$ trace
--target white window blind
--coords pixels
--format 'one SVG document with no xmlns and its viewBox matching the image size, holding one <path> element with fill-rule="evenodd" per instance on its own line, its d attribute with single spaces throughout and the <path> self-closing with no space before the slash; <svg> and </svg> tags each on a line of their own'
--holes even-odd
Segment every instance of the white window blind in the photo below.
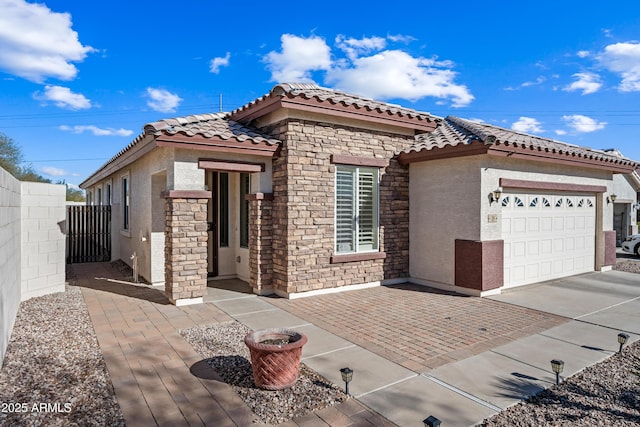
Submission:
<svg viewBox="0 0 640 427">
<path fill-rule="evenodd" d="M 336 253 L 348 253 L 374 251 L 378 249 L 378 219 L 379 215 L 378 176 L 378 170 L 374 168 L 340 166 L 336 168 L 336 212 L 335 225 Z"/>
</svg>

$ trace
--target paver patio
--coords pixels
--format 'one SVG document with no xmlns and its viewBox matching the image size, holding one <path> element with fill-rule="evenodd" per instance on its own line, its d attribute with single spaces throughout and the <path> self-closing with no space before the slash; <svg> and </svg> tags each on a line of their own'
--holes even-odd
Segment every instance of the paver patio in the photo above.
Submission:
<svg viewBox="0 0 640 427">
<path fill-rule="evenodd" d="M 567 322 L 568 318 L 477 297 L 470 297 L 412 284 L 378 287 L 290 300 L 278 298 L 268 298 L 269 302 L 303 319 L 418 373 L 424 373 L 443 365 L 467 358 L 523 337 L 535 334 Z"/>
</svg>

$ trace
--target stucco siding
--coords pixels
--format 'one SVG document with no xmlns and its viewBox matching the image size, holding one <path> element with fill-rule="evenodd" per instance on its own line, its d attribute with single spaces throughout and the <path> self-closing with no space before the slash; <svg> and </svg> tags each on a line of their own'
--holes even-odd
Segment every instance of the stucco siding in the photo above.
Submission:
<svg viewBox="0 0 640 427">
<path fill-rule="evenodd" d="M 413 163 L 410 166 L 410 179 L 409 183 L 410 193 L 410 274 L 412 278 L 449 285 L 453 285 L 455 277 L 455 239 L 480 240 L 480 224 L 478 220 L 481 211 L 482 197 L 480 193 L 480 159 L 472 157 Z"/>
</svg>

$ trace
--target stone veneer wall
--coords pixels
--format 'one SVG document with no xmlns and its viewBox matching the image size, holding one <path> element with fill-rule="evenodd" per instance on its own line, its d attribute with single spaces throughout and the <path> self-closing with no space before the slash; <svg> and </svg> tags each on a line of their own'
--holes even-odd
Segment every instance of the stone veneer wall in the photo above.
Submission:
<svg viewBox="0 0 640 427">
<path fill-rule="evenodd" d="M 273 195 L 269 194 L 257 193 L 248 195 L 249 205 L 249 222 L 250 226 L 249 235 L 249 261 L 250 283 L 255 293 L 262 294 L 273 293 L 273 240 L 272 213 Z"/>
<path fill-rule="evenodd" d="M 268 130 L 273 136 L 283 141 L 281 153 L 273 162 L 273 286 L 277 293 L 286 294 L 381 281 L 387 279 L 407 278 L 409 274 L 409 168 L 402 167 L 393 159 L 396 152 L 413 143 L 413 137 L 359 129 L 335 124 L 290 119 L 271 126 Z M 386 258 L 382 259 L 331 264 L 331 258 L 334 254 L 334 228 L 335 166 L 331 162 L 331 155 L 358 156 L 388 160 L 388 166 L 380 169 L 380 250 L 386 252 Z"/>
<path fill-rule="evenodd" d="M 207 243 L 208 239 L 207 226 L 207 210 L 208 198 L 193 197 L 195 198 L 175 196 L 169 192 L 165 194 L 166 200 L 165 257 L 165 293 L 171 302 L 179 304 L 179 300 L 199 298 L 205 295 L 207 284 Z"/>
</svg>

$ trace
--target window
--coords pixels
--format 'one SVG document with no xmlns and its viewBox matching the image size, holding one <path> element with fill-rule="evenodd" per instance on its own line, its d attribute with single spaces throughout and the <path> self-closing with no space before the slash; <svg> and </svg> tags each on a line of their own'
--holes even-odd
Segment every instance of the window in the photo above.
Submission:
<svg viewBox="0 0 640 427">
<path fill-rule="evenodd" d="M 102 197 L 102 188 L 98 188 L 97 190 L 96 203 L 97 205 L 102 206 L 103 202 Z"/>
<path fill-rule="evenodd" d="M 336 250 L 337 254 L 373 251 L 378 250 L 379 195 L 379 177 L 377 168 L 348 166 L 336 166 L 336 201 L 335 234 Z"/>
<path fill-rule="evenodd" d="M 123 201 L 122 199 L 123 209 L 123 229 L 128 231 L 129 227 L 129 218 L 130 196 L 130 188 L 129 177 L 122 177 L 122 195 Z"/>
<path fill-rule="evenodd" d="M 247 173 L 241 173 L 240 176 L 240 247 L 244 248 L 248 248 L 249 240 L 249 202 L 246 198 L 250 191 L 250 175 Z"/>
<path fill-rule="evenodd" d="M 229 247 L 229 217 L 228 213 L 229 209 L 229 177 L 228 173 L 220 173 L 219 178 L 219 247 Z"/>
<path fill-rule="evenodd" d="M 105 204 L 107 205 L 111 205 L 111 184 L 109 183 L 107 184 L 106 185 L 106 193 Z"/>
</svg>

